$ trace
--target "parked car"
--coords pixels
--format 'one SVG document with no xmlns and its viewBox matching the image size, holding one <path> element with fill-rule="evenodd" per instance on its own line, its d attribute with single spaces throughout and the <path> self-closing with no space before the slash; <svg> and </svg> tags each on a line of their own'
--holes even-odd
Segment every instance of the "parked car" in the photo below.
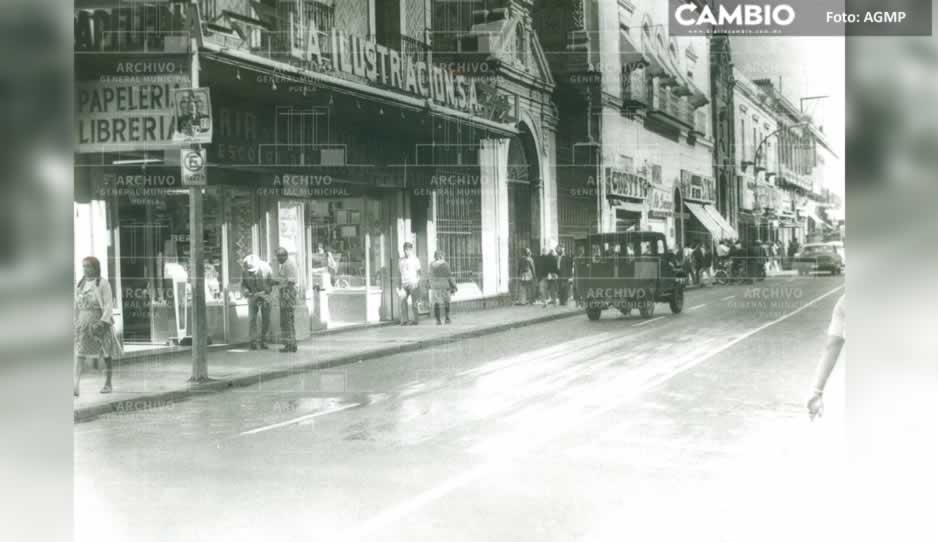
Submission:
<svg viewBox="0 0 938 542">
<path fill-rule="evenodd" d="M 814 243 L 804 245 L 795 257 L 793 262 L 793 266 L 797 271 L 799 275 L 806 275 L 816 271 L 826 271 L 836 275 L 841 273 L 844 267 L 843 258 L 838 252 L 835 246 L 830 243 Z"/>
<path fill-rule="evenodd" d="M 831 241 L 826 243 L 834 247 L 837 252 L 841 257 L 842 261 L 842 266 L 846 268 L 846 257 L 844 243 L 841 241 Z"/>
<path fill-rule="evenodd" d="M 595 233 L 584 239 L 577 240 L 577 253 L 583 255 L 574 259 L 574 286 L 578 303 L 585 307 L 587 316 L 590 320 L 598 320 L 603 310 L 613 308 L 628 316 L 633 309 L 638 309 L 643 318 L 653 317 L 656 302 L 668 303 L 672 313 L 677 314 L 683 310 L 685 277 L 680 258 L 669 250 L 664 234 L 656 232 Z"/>
</svg>

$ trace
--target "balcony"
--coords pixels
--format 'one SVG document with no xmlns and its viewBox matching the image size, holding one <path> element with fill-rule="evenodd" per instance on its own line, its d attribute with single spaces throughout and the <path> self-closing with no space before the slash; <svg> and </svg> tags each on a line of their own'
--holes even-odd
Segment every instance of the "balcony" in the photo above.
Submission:
<svg viewBox="0 0 938 542">
<path fill-rule="evenodd" d="M 308 25 L 314 24 L 323 54 L 331 54 L 329 36 L 335 25 L 334 7 L 315 1 L 300 2 L 280 2 L 275 6 L 254 2 L 240 10 L 221 10 L 213 19 L 204 21 L 203 30 L 207 41 L 229 48 L 247 50 L 262 57 L 283 61 L 295 61 L 303 58 L 307 43 Z M 206 19 L 210 16 L 212 11 L 205 11 Z M 211 5 L 212 10 L 217 6 Z"/>
<path fill-rule="evenodd" d="M 647 107 L 648 103 L 648 86 L 644 68 L 636 68 L 630 72 L 622 71 L 622 99 L 624 108 Z"/>
<path fill-rule="evenodd" d="M 649 113 L 663 121 L 680 128 L 689 129 L 693 129 L 694 125 L 693 113 L 690 109 L 686 99 L 675 96 L 668 87 L 661 85 L 659 81 L 655 81 L 651 94 L 651 107 Z"/>
<path fill-rule="evenodd" d="M 410 36 L 402 35 L 399 37 L 401 45 L 399 49 L 404 57 L 408 58 L 412 61 L 428 61 L 431 49 L 430 45 L 416 38 Z"/>
<path fill-rule="evenodd" d="M 694 113 L 694 132 L 701 136 L 706 137 L 708 133 L 708 117 L 705 110 L 696 110 Z"/>
</svg>

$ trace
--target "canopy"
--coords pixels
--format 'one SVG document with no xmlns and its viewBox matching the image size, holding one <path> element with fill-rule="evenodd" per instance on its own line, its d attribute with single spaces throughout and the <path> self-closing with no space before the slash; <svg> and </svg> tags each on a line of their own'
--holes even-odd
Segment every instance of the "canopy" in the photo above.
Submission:
<svg viewBox="0 0 938 542">
<path fill-rule="evenodd" d="M 735 229 L 722 215 L 713 205 L 703 205 L 705 211 L 709 213 L 714 222 L 718 224 L 723 232 L 722 239 L 738 239 L 739 235 Z"/>
<path fill-rule="evenodd" d="M 714 239 L 719 239 L 723 238 L 723 234 L 722 227 L 714 221 L 710 214 L 704 209 L 705 205 L 689 201 L 685 201 L 686 206 L 697 218 L 706 229 L 710 232 Z"/>
</svg>

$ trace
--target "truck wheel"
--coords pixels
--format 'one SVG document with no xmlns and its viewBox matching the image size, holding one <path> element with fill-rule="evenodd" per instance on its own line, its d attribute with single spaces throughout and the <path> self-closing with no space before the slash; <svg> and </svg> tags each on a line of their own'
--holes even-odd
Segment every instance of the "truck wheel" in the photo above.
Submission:
<svg viewBox="0 0 938 542">
<path fill-rule="evenodd" d="M 684 288 L 680 286 L 676 286 L 669 302 L 670 309 L 673 314 L 678 314 L 682 312 L 684 303 Z"/>
<path fill-rule="evenodd" d="M 601 309 L 595 308 L 586 308 L 586 312 L 588 319 L 592 321 L 596 321 L 600 319 L 601 315 Z"/>
<path fill-rule="evenodd" d="M 655 307 L 655 303 L 653 298 L 645 301 L 639 309 L 641 317 L 646 318 L 650 318 L 654 315 Z"/>
</svg>

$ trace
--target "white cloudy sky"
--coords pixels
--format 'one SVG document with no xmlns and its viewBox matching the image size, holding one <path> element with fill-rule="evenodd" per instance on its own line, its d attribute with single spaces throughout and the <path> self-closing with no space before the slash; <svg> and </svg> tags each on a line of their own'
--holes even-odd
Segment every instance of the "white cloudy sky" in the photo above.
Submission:
<svg viewBox="0 0 938 542">
<path fill-rule="evenodd" d="M 801 97 L 824 95 L 830 95 L 827 99 L 804 102 L 805 111 L 813 117 L 816 124 L 823 126 L 824 132 L 832 147 L 840 159 L 828 164 L 825 173 L 826 184 L 832 191 L 842 195 L 844 190 L 845 92 L 845 62 L 843 37 L 749 37 L 741 36 L 732 38 L 732 52 L 735 65 L 751 79 L 771 78 L 777 86 L 780 76 L 782 91 L 797 108 Z"/>
</svg>

